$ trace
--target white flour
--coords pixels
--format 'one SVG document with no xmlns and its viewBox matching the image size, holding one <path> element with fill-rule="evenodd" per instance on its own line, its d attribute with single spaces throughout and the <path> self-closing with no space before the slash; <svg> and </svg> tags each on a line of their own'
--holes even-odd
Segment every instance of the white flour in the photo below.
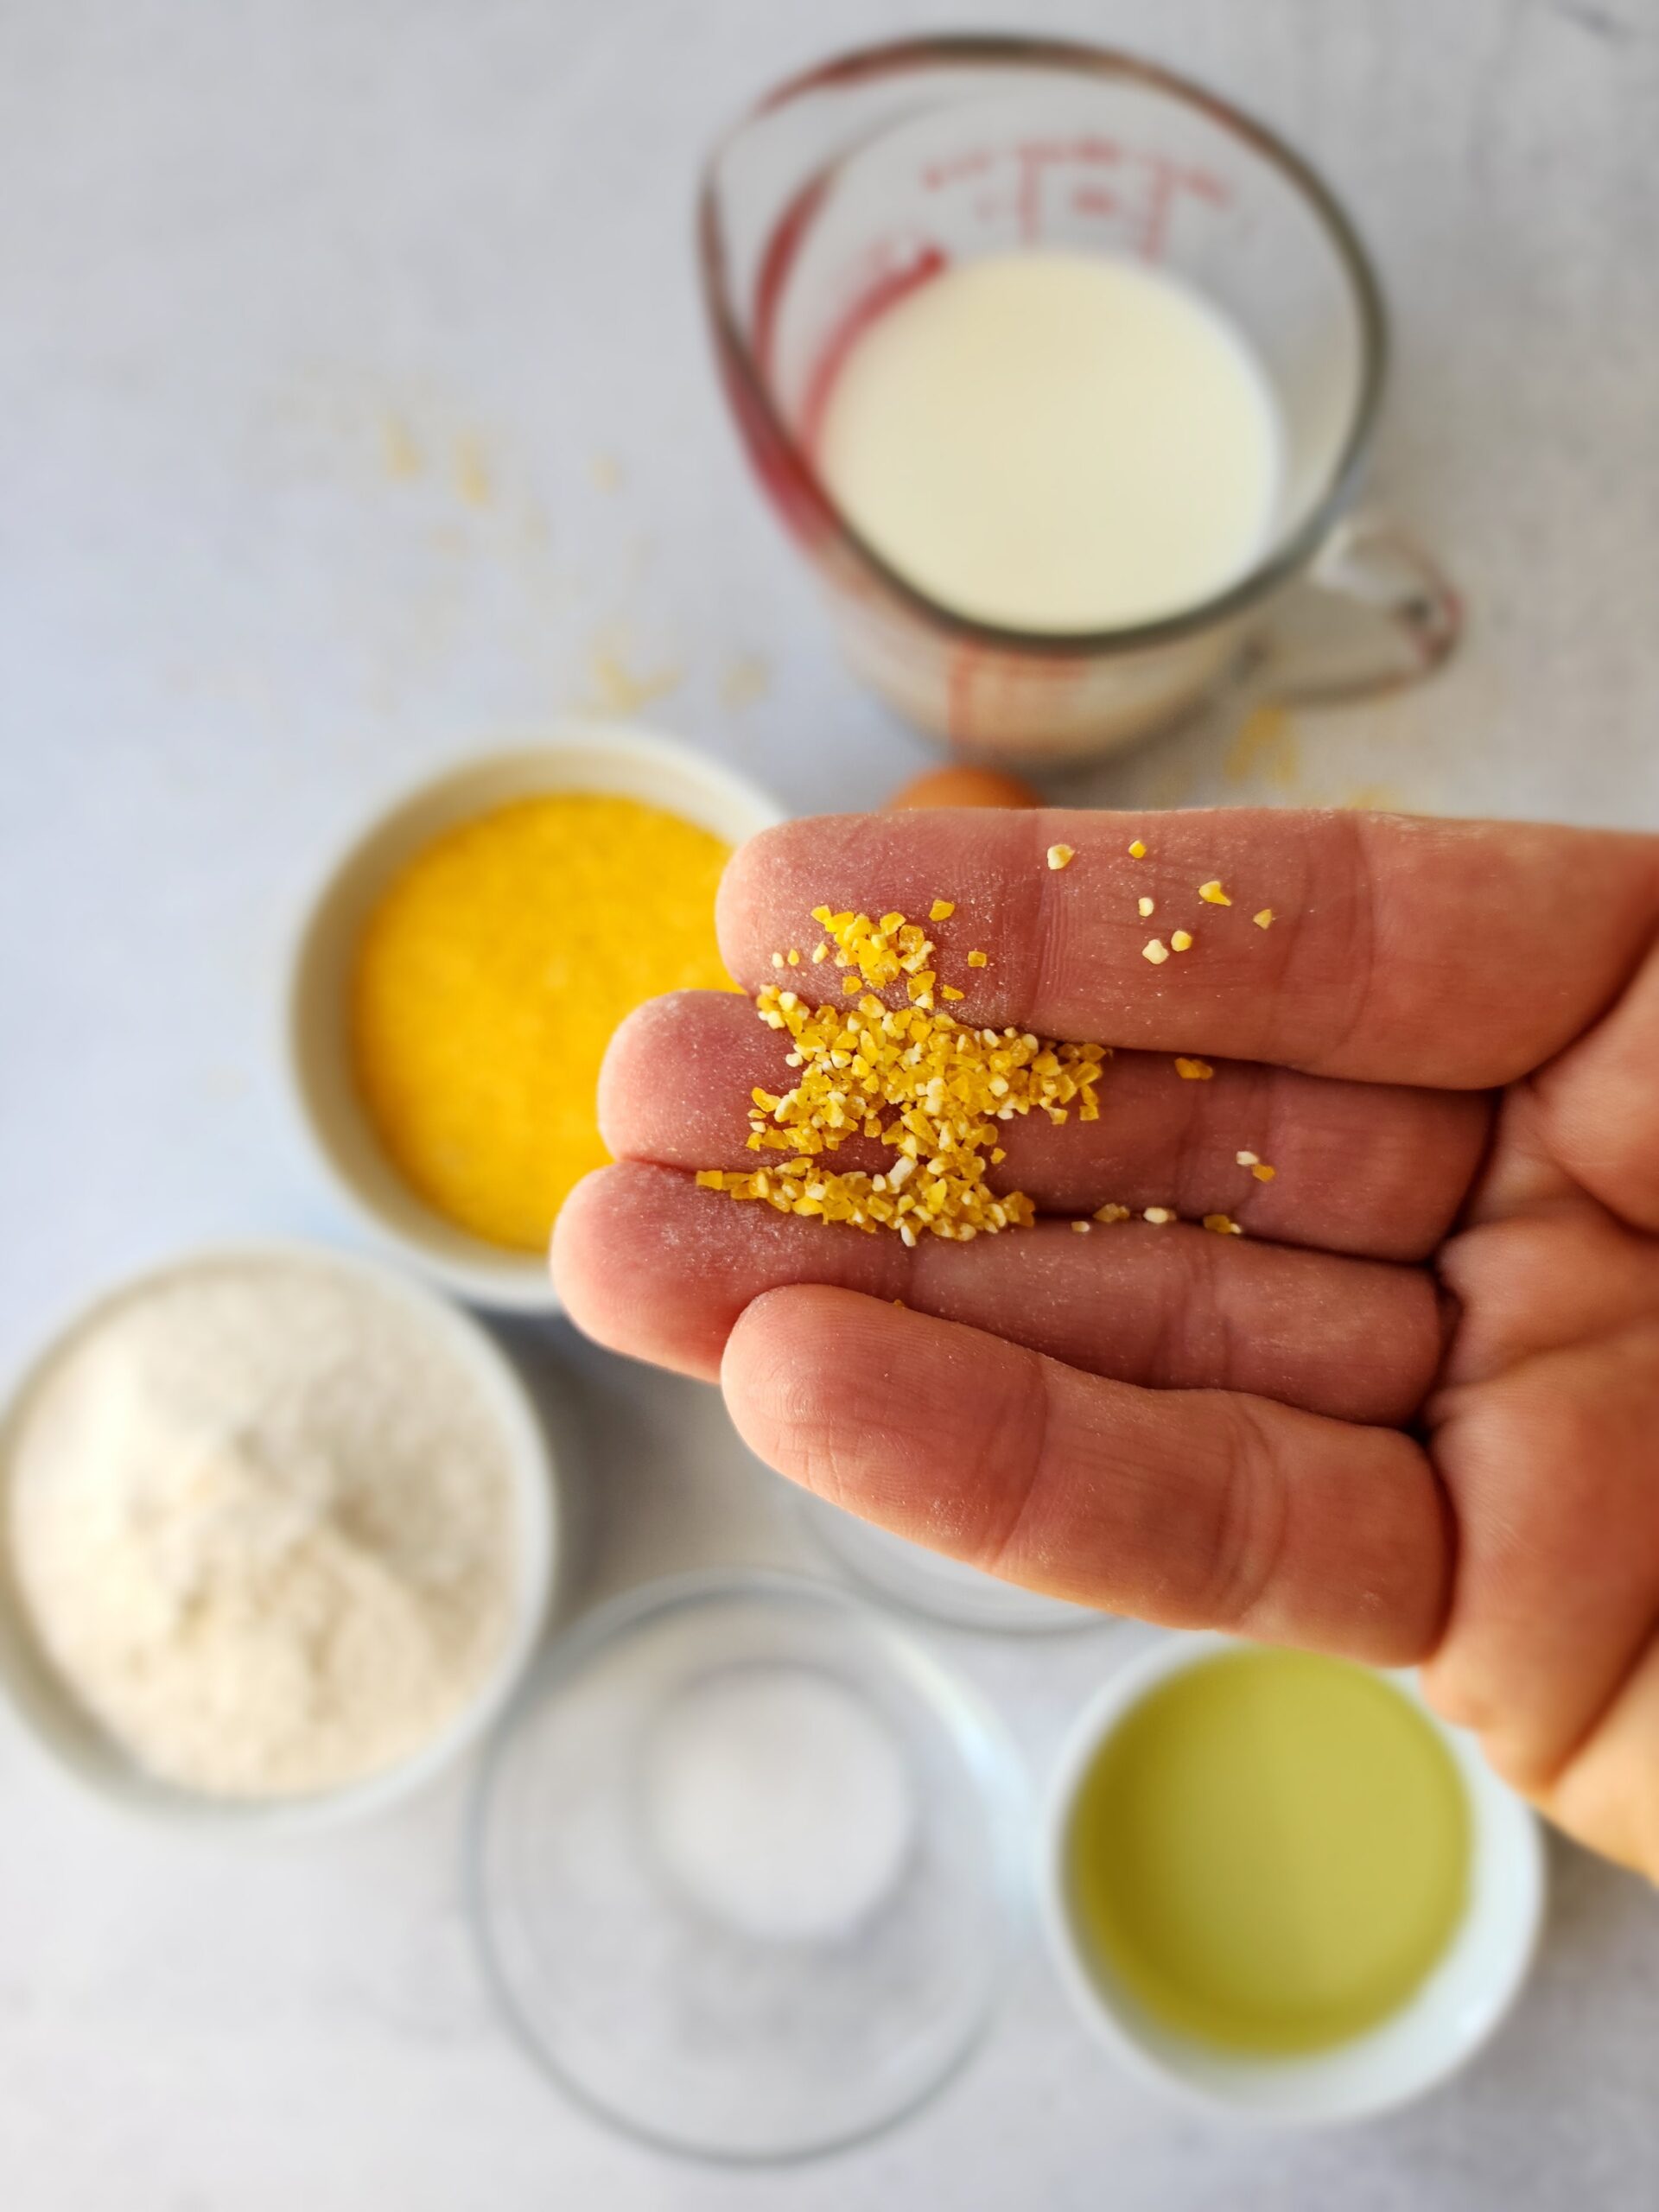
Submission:
<svg viewBox="0 0 1659 2212">
<path fill-rule="evenodd" d="M 41 1643 L 80 1701 L 143 1767 L 173 1783 L 226 1797 L 265 1798 L 327 1790 L 399 1761 L 439 1730 L 479 1685 L 502 1649 L 514 1611 L 513 1508 L 505 1447 L 473 1379 L 419 1313 L 347 1272 L 296 1257 L 229 1261 L 142 1287 L 70 1342 L 33 1395 L 13 1459 L 8 1503 L 13 1570 Z"/>
</svg>

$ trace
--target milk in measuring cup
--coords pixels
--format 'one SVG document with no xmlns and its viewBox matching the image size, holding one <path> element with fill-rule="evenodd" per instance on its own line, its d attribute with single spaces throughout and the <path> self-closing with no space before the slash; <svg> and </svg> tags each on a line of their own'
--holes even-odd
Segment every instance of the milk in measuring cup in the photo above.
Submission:
<svg viewBox="0 0 1659 2212">
<path fill-rule="evenodd" d="M 940 606 L 1001 627 L 1046 634 L 1123 629 L 1201 605 L 1250 570 L 1272 532 L 1282 480 L 1281 431 L 1274 397 L 1260 365 L 1233 325 L 1189 287 L 1139 262 L 1058 251 L 995 255 L 945 268 L 886 310 L 852 344 L 828 396 L 815 447 L 823 482 L 851 524 L 892 568 Z"/>
</svg>

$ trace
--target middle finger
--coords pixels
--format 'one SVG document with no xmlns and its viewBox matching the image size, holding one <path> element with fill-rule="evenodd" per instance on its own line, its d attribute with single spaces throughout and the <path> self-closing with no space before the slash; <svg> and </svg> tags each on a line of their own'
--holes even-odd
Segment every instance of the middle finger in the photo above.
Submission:
<svg viewBox="0 0 1659 2212">
<path fill-rule="evenodd" d="M 1486 1141 L 1490 1106 L 1484 1094 L 1432 1091 L 1330 1080 L 1248 1062 L 1215 1062 L 1211 1077 L 1183 1078 L 1172 1056 L 1128 1052 L 1109 1060 L 1100 1082 L 1100 1119 L 1055 1128 L 1038 1111 L 1002 1125 L 1007 1159 L 992 1174 L 997 1188 L 1026 1190 L 1045 1212 L 1087 1215 L 1104 1203 L 1168 1206 L 1186 1217 L 1224 1211 L 1255 1236 L 1382 1259 L 1419 1261 L 1439 1245 L 1459 1211 Z M 747 1001 L 728 993 L 683 993 L 648 1003 L 619 1029 L 605 1064 L 600 1097 L 601 1126 L 613 1155 L 684 1168 L 747 1169 L 760 1164 L 746 1147 L 751 1088 L 783 1091 L 796 1079 L 785 1064 L 788 1041 L 764 1027 Z M 825 1163 L 841 1170 L 880 1170 L 893 1156 L 878 1144 L 855 1138 Z M 1237 1159 L 1249 1151 L 1275 1171 L 1263 1181 Z"/>
</svg>

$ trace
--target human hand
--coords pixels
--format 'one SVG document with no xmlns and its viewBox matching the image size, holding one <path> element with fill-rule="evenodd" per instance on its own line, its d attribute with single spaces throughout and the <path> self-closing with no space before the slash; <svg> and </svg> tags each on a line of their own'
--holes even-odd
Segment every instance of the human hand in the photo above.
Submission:
<svg viewBox="0 0 1659 2212">
<path fill-rule="evenodd" d="M 1478 1732 L 1496 1769 L 1578 1838 L 1659 1880 L 1659 837 L 1367 816 L 1236 811 L 1166 815 L 943 813 L 794 822 L 751 842 L 727 871 L 719 915 L 728 965 L 749 988 L 772 979 L 772 950 L 816 943 L 813 906 L 925 916 L 935 895 L 957 903 L 934 936 L 964 1020 L 1111 1044 L 1096 1122 L 1010 1122 L 1000 1182 L 1030 1192 L 1046 1216 L 1086 1216 L 1107 1200 L 1175 1207 L 1183 1222 L 1071 1230 L 1063 1218 L 967 1245 L 860 1234 L 698 1190 L 688 1170 L 756 1165 L 744 1147 L 750 1086 L 787 1089 L 783 1044 L 739 997 L 688 993 L 642 1008 L 614 1039 L 601 1087 L 601 1126 L 618 1162 L 579 1186 L 557 1223 L 552 1265 L 570 1315 L 605 1344 L 721 1383 L 735 1425 L 762 1459 L 855 1513 L 1031 1588 L 1180 1627 L 1213 1626 L 1389 1665 L 1419 1662 L 1437 1708 Z M 1197 942 L 1155 969 L 1141 947 L 1184 925 Z M 879 1167 L 891 1156 L 858 1141 L 835 1156 L 837 1168 Z M 1209 1056 L 1213 1080 L 1181 1080 L 1174 1052 Z M 1188 1225 L 1212 1211 L 1243 1223 L 1242 1239 Z M 1233 906 L 1202 905 L 1196 887 L 1218 876 Z M 1274 1165 L 1268 1182 L 1236 1164 L 1240 1148 Z M 1068 868 L 1044 865 L 1054 840 L 1076 848 Z"/>
</svg>

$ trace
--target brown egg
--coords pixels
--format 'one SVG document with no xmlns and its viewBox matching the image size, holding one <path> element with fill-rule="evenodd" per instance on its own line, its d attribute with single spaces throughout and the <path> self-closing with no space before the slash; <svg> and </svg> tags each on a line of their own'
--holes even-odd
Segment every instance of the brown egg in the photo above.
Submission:
<svg viewBox="0 0 1659 2212">
<path fill-rule="evenodd" d="M 1018 778 L 986 769 L 965 766 L 950 766 L 925 772 L 901 788 L 885 803 L 887 811 L 945 808 L 1036 808 L 1045 804 L 1039 792 Z"/>
</svg>

